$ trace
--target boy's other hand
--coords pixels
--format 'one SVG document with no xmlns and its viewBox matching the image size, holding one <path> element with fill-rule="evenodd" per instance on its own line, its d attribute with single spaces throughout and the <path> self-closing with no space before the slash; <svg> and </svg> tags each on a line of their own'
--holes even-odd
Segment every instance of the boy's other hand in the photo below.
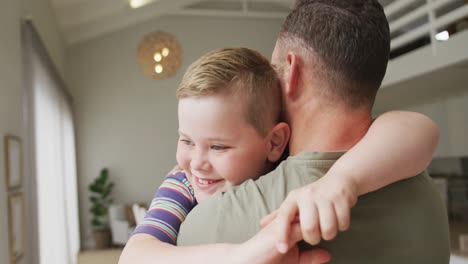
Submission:
<svg viewBox="0 0 468 264">
<path fill-rule="evenodd" d="M 174 174 L 174 173 L 183 171 L 182 167 L 181 167 L 177 164 L 172 170 L 167 173 L 167 175 L 169 175 Z"/>
<path fill-rule="evenodd" d="M 235 245 L 233 250 L 229 251 L 233 254 L 232 259 L 236 259 L 235 263 L 246 263 L 269 264 L 283 263 L 292 264 L 320 264 L 330 262 L 331 256 L 329 252 L 323 249 L 317 248 L 311 250 L 300 252 L 296 244 L 298 241 L 302 240 L 302 234 L 300 226 L 298 222 L 292 223 L 290 227 L 290 234 L 288 243 L 290 246 L 285 254 L 282 254 L 276 250 L 276 242 L 281 234 L 280 230 L 282 227 L 281 223 L 277 219 L 272 221 L 261 229 L 256 235 L 246 242 L 241 244 Z"/>
<path fill-rule="evenodd" d="M 288 242 L 291 231 L 290 227 L 295 222 L 299 220 L 303 239 L 308 243 L 312 245 L 318 244 L 322 238 L 325 240 L 330 240 L 336 237 L 338 231 L 344 231 L 348 229 L 350 224 L 350 216 L 351 208 L 357 203 L 357 188 L 353 182 L 347 180 L 343 177 L 337 177 L 333 175 L 328 175 L 323 177 L 315 182 L 290 192 L 286 199 L 278 209 L 261 220 L 261 227 L 268 225 L 273 220 L 280 222 L 281 228 L 279 229 L 281 233 L 280 238 L 277 242 L 277 248 L 279 252 L 286 253 L 287 249 L 291 247 Z"/>
</svg>

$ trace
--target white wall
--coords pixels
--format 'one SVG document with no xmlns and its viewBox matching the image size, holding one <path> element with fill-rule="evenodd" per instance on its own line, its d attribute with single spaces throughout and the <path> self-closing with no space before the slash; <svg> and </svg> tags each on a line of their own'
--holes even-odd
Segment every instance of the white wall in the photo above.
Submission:
<svg viewBox="0 0 468 264">
<path fill-rule="evenodd" d="M 26 0 L 22 1 L 12 0 L 3 1 L 0 10 L 0 252 L 0 263 L 9 263 L 9 256 L 7 195 L 5 183 L 5 164 L 4 143 L 3 138 L 5 134 L 12 134 L 20 136 L 24 138 L 24 128 L 22 112 L 23 94 L 23 85 L 21 49 L 21 18 L 28 16 L 34 21 L 47 47 L 54 55 L 54 60 L 57 64 L 60 71 L 63 72 L 64 50 L 60 35 L 56 32 L 56 26 L 51 12 L 48 7 L 48 0 Z M 26 249 L 27 254 L 19 263 L 35 263 L 35 259 L 31 253 L 31 248 Z M 31 197 L 26 194 L 26 208 L 33 205 Z M 27 244 L 27 247 L 37 247 L 30 239 Z M 27 228 L 34 228 L 34 226 L 27 226 Z M 27 232 L 32 232 L 32 229 L 28 229 Z M 30 216 L 26 214 L 26 219 Z"/>
<path fill-rule="evenodd" d="M 416 80 L 387 87 L 382 90 L 377 99 L 375 109 L 377 114 L 394 109 L 401 109 L 414 111 L 422 113 L 433 119 L 440 129 L 440 140 L 434 156 L 440 158 L 468 156 L 468 84 L 465 80 L 467 75 L 466 70 L 454 68 L 450 68 L 445 71 L 450 71 L 449 75 L 434 72 L 428 76 L 424 76 Z"/>
<path fill-rule="evenodd" d="M 454 92 L 425 103 L 411 106 L 407 109 L 423 113 L 429 116 L 438 124 L 441 134 L 440 141 L 434 157 L 453 157 L 468 156 L 468 84 L 465 84 L 466 88 L 465 90 Z"/>
<path fill-rule="evenodd" d="M 67 52 L 67 74 L 73 96 L 77 124 L 78 170 L 82 240 L 90 241 L 87 184 L 97 176 L 101 168 L 108 166 L 112 180 L 116 183 L 114 198 L 115 202 L 127 203 L 138 201 L 149 202 L 154 192 L 161 182 L 166 172 L 175 165 L 175 151 L 177 136 L 177 123 L 175 90 L 187 66 L 201 55 L 214 48 L 229 46 L 244 46 L 256 49 L 269 57 L 274 46 L 275 40 L 281 24 L 281 20 L 265 20 L 187 17 L 164 17 L 73 46 Z M 138 43 L 145 34 L 157 30 L 169 31 L 178 38 L 184 51 L 183 65 L 176 76 L 167 80 L 148 80 L 139 69 L 135 59 Z"/>
<path fill-rule="evenodd" d="M 390 61 L 388 65 L 387 73 L 383 81 L 382 86 L 388 86 L 396 84 L 399 82 L 430 73 L 441 69 L 465 62 L 466 63 L 468 59 L 468 49 L 466 48 L 468 41 L 468 31 L 466 30 L 450 36 L 450 41 L 440 41 L 436 43 L 434 51 L 432 45 L 429 45 L 419 48 L 396 58 Z"/>
<path fill-rule="evenodd" d="M 7 133 L 21 135 L 22 131 L 22 121 L 21 112 L 22 94 L 20 74 L 21 67 L 20 62 L 20 41 L 19 22 L 18 18 L 20 13 L 18 1 L 11 0 L 3 4 L 0 10 L 0 134 L 1 138 L 0 145 L 0 263 L 9 263 L 8 230 L 8 217 L 7 196 L 5 182 L 5 166 L 4 143 L 3 136 Z"/>
<path fill-rule="evenodd" d="M 45 45 L 51 59 L 56 66 L 56 70 L 64 77 L 65 49 L 65 43 L 61 34 L 59 34 L 59 30 L 55 15 L 51 8 L 49 0 L 21 0 L 21 9 L 22 17 L 24 17 L 32 19 L 36 28 L 39 32 L 41 38 Z"/>
</svg>

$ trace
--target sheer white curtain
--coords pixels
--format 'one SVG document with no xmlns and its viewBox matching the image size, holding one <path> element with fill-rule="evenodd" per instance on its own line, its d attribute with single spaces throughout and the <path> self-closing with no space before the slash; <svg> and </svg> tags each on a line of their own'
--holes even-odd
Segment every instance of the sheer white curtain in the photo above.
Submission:
<svg viewBox="0 0 468 264">
<path fill-rule="evenodd" d="M 44 49 L 31 24 L 26 29 L 28 36 L 24 39 L 30 47 L 29 52 L 26 53 L 29 72 L 29 103 L 32 126 L 31 141 L 33 153 L 31 160 L 33 173 L 35 178 L 36 191 L 36 207 L 39 251 L 39 264 L 76 264 L 79 247 L 78 199 L 77 189 L 75 141 L 71 100 L 48 58 Z"/>
</svg>

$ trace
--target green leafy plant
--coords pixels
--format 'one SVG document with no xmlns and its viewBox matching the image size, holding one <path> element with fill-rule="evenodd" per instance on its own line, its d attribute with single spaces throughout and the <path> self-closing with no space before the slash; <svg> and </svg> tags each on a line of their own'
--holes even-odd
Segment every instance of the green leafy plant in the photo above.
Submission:
<svg viewBox="0 0 468 264">
<path fill-rule="evenodd" d="M 111 194 L 115 183 L 109 181 L 109 175 L 108 170 L 109 169 L 105 168 L 100 171 L 100 175 L 89 185 L 90 196 L 89 198 L 91 205 L 90 212 L 92 213 L 92 217 L 91 224 L 95 230 L 101 230 L 109 228 L 108 213 L 108 206 L 112 203 Z"/>
</svg>

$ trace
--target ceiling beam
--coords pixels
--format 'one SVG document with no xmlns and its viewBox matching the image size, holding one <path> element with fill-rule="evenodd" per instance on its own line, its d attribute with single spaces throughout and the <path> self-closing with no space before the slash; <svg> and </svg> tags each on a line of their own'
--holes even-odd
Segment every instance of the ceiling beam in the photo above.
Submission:
<svg viewBox="0 0 468 264">
<path fill-rule="evenodd" d="M 222 17 L 244 17 L 264 19 L 283 19 L 288 15 L 284 12 L 249 11 L 245 9 L 237 11 L 197 9 L 185 9 L 185 7 L 199 2 L 202 0 L 159 0 L 138 9 L 132 9 L 128 6 L 127 1 L 103 0 L 98 1 L 94 0 L 67 0 L 68 4 L 62 4 L 57 13 L 59 22 L 63 30 L 67 43 L 71 44 L 90 39 L 106 33 L 114 31 L 152 19 L 164 15 L 182 15 L 199 16 Z M 295 0 L 247 0 L 250 2 L 266 2 L 275 3 L 289 7 Z M 246 0 L 237 0 L 243 2 L 245 7 Z"/>
<path fill-rule="evenodd" d="M 65 37 L 68 43 L 71 44 L 90 39 L 102 34 L 118 30 L 119 29 L 133 25 L 158 17 L 162 15 L 171 14 L 181 10 L 186 6 L 199 2 L 199 0 L 159 0 L 159 1 L 148 5 L 143 8 L 133 9 L 128 9 L 124 8 L 118 11 L 105 16 L 97 18 L 65 29 L 64 32 Z"/>
<path fill-rule="evenodd" d="M 58 9 L 67 8 L 71 6 L 75 6 L 81 4 L 85 2 L 91 2 L 96 0 L 50 0 L 50 2 L 55 9 Z"/>
<path fill-rule="evenodd" d="M 277 3 L 285 7 L 292 9 L 296 0 L 271 0 L 269 1 Z"/>
<path fill-rule="evenodd" d="M 183 10 L 176 11 L 170 14 L 177 15 L 202 16 L 209 17 L 238 17 L 259 18 L 283 19 L 288 15 L 288 13 L 282 12 L 267 12 L 242 10 L 238 11 L 215 10 L 209 9 L 187 9 Z"/>
<path fill-rule="evenodd" d="M 102 17 L 106 17 L 111 15 L 117 13 L 130 9 L 126 1 L 104 0 L 97 1 L 95 0 L 91 1 L 85 0 L 87 1 L 83 1 L 56 8 L 57 17 L 60 24 L 65 31 L 71 28 L 94 21 L 98 20 Z"/>
</svg>

